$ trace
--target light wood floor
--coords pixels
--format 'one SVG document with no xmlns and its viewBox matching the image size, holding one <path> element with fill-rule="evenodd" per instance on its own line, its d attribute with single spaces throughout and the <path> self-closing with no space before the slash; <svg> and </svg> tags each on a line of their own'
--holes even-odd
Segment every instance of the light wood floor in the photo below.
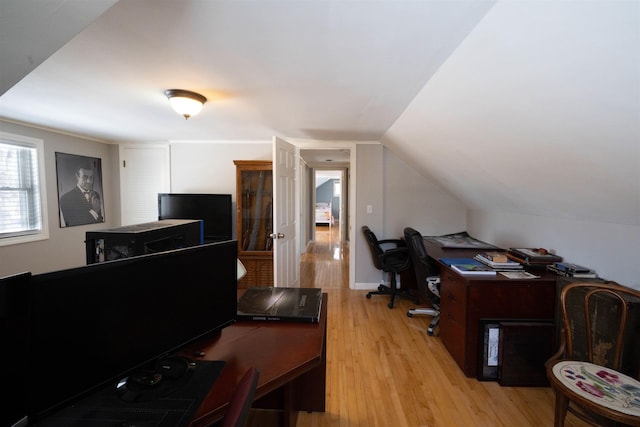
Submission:
<svg viewBox="0 0 640 427">
<path fill-rule="evenodd" d="M 331 243 L 340 244 L 340 227 L 338 222 L 335 223 L 337 224 L 332 226 L 324 225 L 317 225 L 315 228 L 315 243 Z"/>
<path fill-rule="evenodd" d="M 334 242 L 317 242 L 309 246 L 301 265 L 301 285 L 305 287 L 320 287 L 328 293 L 327 397 L 325 413 L 299 413 L 297 427 L 336 426 L 350 427 L 389 426 L 430 427 L 475 426 L 536 427 L 553 426 L 554 396 L 550 388 L 517 387 L 501 387 L 497 382 L 484 382 L 465 377 L 442 344 L 438 336 L 428 336 L 425 332 L 430 319 L 426 316 L 407 317 L 405 312 L 414 305 L 410 300 L 398 299 L 393 309 L 387 308 L 388 296 L 374 296 L 366 300 L 366 291 L 349 290 L 345 264 L 348 258 L 348 244 Z M 566 427 L 586 426 L 568 414 Z M 258 414 L 253 414 L 251 425 L 270 425 L 266 418 L 260 422 Z"/>
</svg>

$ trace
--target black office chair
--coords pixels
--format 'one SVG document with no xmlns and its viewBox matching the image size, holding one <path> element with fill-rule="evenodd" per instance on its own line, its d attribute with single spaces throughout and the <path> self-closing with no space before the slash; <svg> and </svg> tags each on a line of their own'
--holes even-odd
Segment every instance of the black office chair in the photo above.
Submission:
<svg viewBox="0 0 640 427">
<path fill-rule="evenodd" d="M 417 314 L 432 316 L 433 318 L 428 327 L 427 334 L 432 336 L 439 322 L 440 316 L 439 306 L 440 302 L 439 283 L 440 285 L 439 270 L 428 256 L 424 243 L 422 234 L 411 227 L 404 228 L 404 239 L 409 251 L 410 257 L 414 270 L 418 289 L 421 295 L 428 299 L 431 303 L 432 308 L 413 308 L 407 311 L 407 317 L 412 317 Z"/>
<path fill-rule="evenodd" d="M 376 236 L 368 226 L 362 226 L 362 230 L 370 249 L 374 265 L 378 269 L 390 275 L 390 287 L 380 283 L 377 291 L 368 292 L 365 298 L 370 299 L 372 295 L 390 295 L 391 297 L 388 307 L 393 308 L 395 297 L 398 296 L 408 298 L 414 300 L 418 303 L 419 299 L 408 291 L 404 290 L 398 288 L 396 277 L 400 272 L 407 270 L 411 267 L 411 262 L 407 248 L 401 239 L 392 239 L 378 240 Z"/>
</svg>

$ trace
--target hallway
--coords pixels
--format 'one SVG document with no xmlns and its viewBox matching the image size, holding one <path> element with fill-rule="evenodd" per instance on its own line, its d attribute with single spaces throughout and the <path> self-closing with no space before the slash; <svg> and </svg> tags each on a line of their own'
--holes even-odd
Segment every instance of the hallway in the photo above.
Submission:
<svg viewBox="0 0 640 427">
<path fill-rule="evenodd" d="M 326 289 L 349 289 L 349 242 L 339 240 L 339 227 L 316 226 L 316 241 L 311 242 L 307 245 L 306 252 L 301 256 L 300 275 L 300 287 L 316 287 Z"/>
</svg>

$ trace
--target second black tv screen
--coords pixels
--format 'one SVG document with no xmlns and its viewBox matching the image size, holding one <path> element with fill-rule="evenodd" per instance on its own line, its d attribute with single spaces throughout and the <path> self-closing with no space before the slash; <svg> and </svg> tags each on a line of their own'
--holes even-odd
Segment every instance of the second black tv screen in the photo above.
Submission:
<svg viewBox="0 0 640 427">
<path fill-rule="evenodd" d="M 203 220 L 204 230 L 204 237 L 207 242 L 230 240 L 232 239 L 232 219 L 233 215 L 231 194 L 167 193 L 158 193 L 158 219 L 199 219 Z"/>
</svg>

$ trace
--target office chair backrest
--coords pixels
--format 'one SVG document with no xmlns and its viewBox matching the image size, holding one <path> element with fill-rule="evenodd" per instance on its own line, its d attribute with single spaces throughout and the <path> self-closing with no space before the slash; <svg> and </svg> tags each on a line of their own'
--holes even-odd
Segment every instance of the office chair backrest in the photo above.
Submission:
<svg viewBox="0 0 640 427">
<path fill-rule="evenodd" d="M 426 251 L 422 234 L 409 226 L 404 229 L 404 236 L 405 242 L 408 248 L 415 274 L 416 282 L 421 292 L 425 295 L 430 296 L 432 300 L 437 297 L 428 289 L 427 282 L 427 277 L 436 276 L 439 274 L 438 270 L 433 264 Z"/>
<path fill-rule="evenodd" d="M 384 251 L 381 247 L 375 234 L 371 231 L 369 227 L 365 225 L 361 227 L 367 241 L 372 257 L 374 266 L 380 270 L 384 269 L 380 258 Z"/>
<path fill-rule="evenodd" d="M 229 407 L 224 416 L 221 427 L 244 427 L 246 424 L 257 386 L 259 375 L 258 369 L 254 368 L 250 368 L 244 374 L 234 392 Z"/>
</svg>

